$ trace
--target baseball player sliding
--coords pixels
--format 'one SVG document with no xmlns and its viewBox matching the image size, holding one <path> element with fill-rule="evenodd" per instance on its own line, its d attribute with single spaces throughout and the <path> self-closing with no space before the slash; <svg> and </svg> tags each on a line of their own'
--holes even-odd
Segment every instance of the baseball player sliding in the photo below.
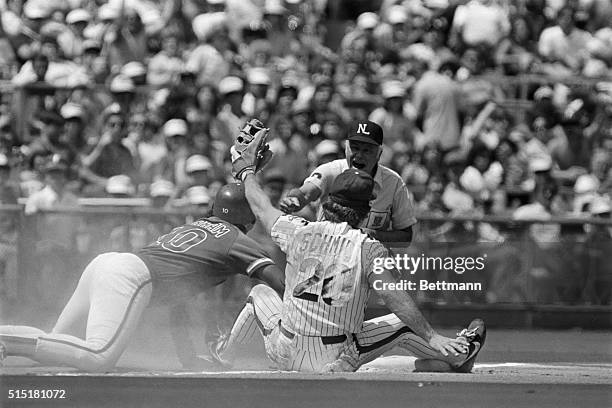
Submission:
<svg viewBox="0 0 612 408">
<path fill-rule="evenodd" d="M 106 253 L 98 256 L 86 267 L 71 298 L 63 310 L 51 332 L 46 333 L 36 328 L 24 326 L 0 326 L 0 361 L 4 354 L 27 357 L 46 365 L 66 365 L 89 371 L 110 370 L 122 354 L 146 307 L 151 303 L 173 305 L 211 287 L 221 284 L 231 275 L 239 273 L 263 280 L 270 285 L 272 292 L 282 293 L 284 289 L 283 275 L 257 243 L 245 235 L 256 219 L 245 201 L 243 184 L 234 183 L 221 188 L 215 199 L 212 217 L 198 219 L 192 223 L 179 226 L 136 253 Z M 78 327 L 87 327 L 82 334 Z"/>
<path fill-rule="evenodd" d="M 454 339 L 442 336 L 433 330 L 406 291 L 374 289 L 373 280 L 381 280 L 383 288 L 396 281 L 397 270 L 386 270 L 379 274 L 373 274 L 374 259 L 388 256 L 388 250 L 378 241 L 367 236 L 357 228 L 370 211 L 374 181 L 371 175 L 358 169 L 347 169 L 336 177 L 322 206 L 323 221 L 309 222 L 302 218 L 285 214 L 273 207 L 253 175 L 269 157 L 265 142 L 269 130 L 263 128 L 249 145 L 237 144 L 232 149 L 233 169 L 236 177 L 244 182 L 247 200 L 258 220 L 287 256 L 284 299 L 266 286 L 258 285 L 253 288 L 243 309 L 237 319 L 227 340 L 219 345 L 217 356 L 221 362 L 230 359 L 233 346 L 251 335 L 258 328 L 263 335 L 267 355 L 280 369 L 317 372 L 352 371 L 397 346 L 404 348 L 419 358 L 421 367 L 428 367 L 427 361 L 441 361 L 456 372 L 470 372 L 485 340 L 486 332 L 483 320 L 476 319 Z M 364 322 L 364 311 L 368 297 L 373 288 L 393 313 Z"/>
</svg>

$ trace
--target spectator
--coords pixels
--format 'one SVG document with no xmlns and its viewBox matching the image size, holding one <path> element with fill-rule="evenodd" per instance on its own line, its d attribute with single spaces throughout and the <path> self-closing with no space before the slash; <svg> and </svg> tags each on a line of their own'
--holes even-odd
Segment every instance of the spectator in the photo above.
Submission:
<svg viewBox="0 0 612 408">
<path fill-rule="evenodd" d="M 541 34 L 538 45 L 538 51 L 543 60 L 551 64 L 544 67 L 545 71 L 550 74 L 563 74 L 568 75 L 579 72 L 582 68 L 587 57 L 587 46 L 592 37 L 589 33 L 576 27 L 574 11 L 571 7 L 567 6 L 559 10 L 556 18 L 558 25 L 544 29 Z"/>
<path fill-rule="evenodd" d="M 186 63 L 186 67 L 189 71 L 198 73 L 198 85 L 208 84 L 218 84 L 221 79 L 228 75 L 230 68 L 230 64 L 226 58 L 231 51 L 232 45 L 229 36 L 226 22 L 227 16 L 222 12 L 216 13 L 208 13 L 197 16 L 193 21 L 193 30 L 200 41 L 199 45 L 190 53 Z"/>
<path fill-rule="evenodd" d="M 203 186 L 192 186 L 185 191 L 184 197 L 187 203 L 195 213 L 199 214 L 203 214 L 207 212 L 211 199 L 209 192 L 207 188 Z"/>
<path fill-rule="evenodd" d="M 214 180 L 213 166 L 210 160 L 206 157 L 202 155 L 197 154 L 189 156 L 185 163 L 185 171 L 189 179 L 188 186 L 194 186 L 198 185 L 207 187 L 208 188 Z"/>
<path fill-rule="evenodd" d="M 241 129 L 248 118 L 242 109 L 243 98 L 244 94 L 244 83 L 241 78 L 234 76 L 228 76 L 221 80 L 218 87 L 221 100 L 221 109 L 217 115 L 217 119 L 219 123 L 221 132 L 219 136 L 221 141 L 225 143 L 228 147 L 232 145 L 235 137 L 235 133 L 237 129 Z"/>
<path fill-rule="evenodd" d="M 35 170 L 39 168 L 39 160 L 47 161 L 51 155 L 59 155 L 67 163 L 73 163 L 75 156 L 74 148 L 61 140 L 64 123 L 64 118 L 56 112 L 52 111 L 43 111 L 38 114 L 38 124 L 40 127 L 40 136 L 31 143 L 27 149 L 27 158 L 30 164 L 30 168 Z"/>
<path fill-rule="evenodd" d="M 417 124 L 423 131 L 425 144 L 439 145 L 444 151 L 448 151 L 458 146 L 460 134 L 459 109 L 459 91 L 456 83 L 453 78 L 458 68 L 456 61 L 448 61 L 440 65 L 438 71 L 431 70 L 425 73 L 415 85 L 413 103 L 417 113 Z"/>
<path fill-rule="evenodd" d="M 116 175 L 123 174 L 134 175 L 137 168 L 137 161 L 132 155 L 130 149 L 125 146 L 123 140 L 125 136 L 125 122 L 118 106 L 116 105 L 110 108 L 104 121 L 104 126 L 101 135 L 93 149 L 83 160 L 83 165 L 88 172 L 88 179 L 99 186 L 105 186 L 109 178 Z"/>
<path fill-rule="evenodd" d="M 23 65 L 18 73 L 13 77 L 12 82 L 18 86 L 22 86 L 33 83 L 43 81 L 50 85 L 58 87 L 73 87 L 85 85 L 89 82 L 89 78 L 83 67 L 71 61 L 61 58 L 58 47 L 57 39 L 52 36 L 45 36 L 41 38 L 40 52 L 33 55 L 30 60 Z"/>
<path fill-rule="evenodd" d="M 165 180 L 157 180 L 151 184 L 149 194 L 152 200 L 151 203 L 154 208 L 162 209 L 169 205 L 171 199 L 175 196 L 176 192 L 175 186 L 171 181 Z"/>
<path fill-rule="evenodd" d="M 111 71 L 118 71 L 122 66 L 131 61 L 144 62 L 148 48 L 148 37 L 141 17 L 138 11 L 121 3 L 122 5 L 114 25 L 107 32 L 104 38 L 108 48 L 110 65 Z"/>
<path fill-rule="evenodd" d="M 403 84 L 399 81 L 391 80 L 381 84 L 382 95 L 384 99 L 383 106 L 373 111 L 370 115 L 369 119 L 374 122 L 379 123 L 383 129 L 384 133 L 389 136 L 385 138 L 385 144 L 387 148 L 398 141 L 404 142 L 410 144 L 414 144 L 413 135 L 413 126 L 409 119 L 404 116 L 404 104 L 405 90 Z"/>
<path fill-rule="evenodd" d="M 510 32 L 510 25 L 508 17 L 502 8 L 490 0 L 473 0 L 456 9 L 452 25 L 451 35 L 456 37 L 454 41 L 459 49 L 463 49 L 466 47 L 474 47 L 483 46 L 490 50 L 497 46 L 502 39 Z"/>
<path fill-rule="evenodd" d="M 83 43 L 85 39 L 84 31 L 87 26 L 92 20 L 92 15 L 86 10 L 81 8 L 72 10 L 66 14 L 65 21 L 68 27 L 59 34 L 57 39 L 64 56 L 70 59 L 74 59 L 81 56 L 83 52 Z"/>
<path fill-rule="evenodd" d="M 184 68 L 184 62 L 182 58 L 181 40 L 177 34 L 173 32 L 162 32 L 162 49 L 154 56 L 149 60 L 148 64 L 147 83 L 153 86 L 167 86 L 178 82 L 180 75 Z"/>
<path fill-rule="evenodd" d="M 188 183 L 188 177 L 185 171 L 185 167 L 186 161 L 189 156 L 188 133 L 188 127 L 186 122 L 182 119 L 173 118 L 169 120 L 163 125 L 162 130 L 166 143 L 167 153 L 159 163 L 155 171 L 156 177 L 171 181 L 180 188 L 184 188 Z"/>
<path fill-rule="evenodd" d="M 46 163 L 42 169 L 44 177 L 45 188 L 29 197 L 24 210 L 26 214 L 33 214 L 40 210 L 45 210 L 53 208 L 55 206 L 77 206 L 77 199 L 75 195 L 67 189 L 68 175 L 69 167 L 67 162 L 59 156 L 55 155 Z"/>
</svg>

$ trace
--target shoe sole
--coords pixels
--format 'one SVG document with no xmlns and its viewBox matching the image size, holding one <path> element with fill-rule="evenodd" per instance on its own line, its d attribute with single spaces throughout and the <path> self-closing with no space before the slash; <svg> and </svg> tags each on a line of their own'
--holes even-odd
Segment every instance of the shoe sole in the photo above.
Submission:
<svg viewBox="0 0 612 408">
<path fill-rule="evenodd" d="M 475 338 L 470 343 L 470 351 L 469 356 L 463 364 L 455 369 L 455 372 L 462 373 L 468 373 L 472 371 L 476 358 L 479 353 L 482 349 L 485 343 L 486 337 L 486 327 L 482 319 L 474 319 L 468 327 L 468 331 L 477 327 L 482 327 L 482 333 L 477 333 Z"/>
</svg>

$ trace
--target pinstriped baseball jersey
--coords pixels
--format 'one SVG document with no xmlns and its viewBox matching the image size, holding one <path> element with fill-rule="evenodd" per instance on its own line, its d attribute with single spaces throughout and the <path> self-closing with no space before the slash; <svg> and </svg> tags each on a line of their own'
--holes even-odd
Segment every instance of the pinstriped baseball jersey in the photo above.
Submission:
<svg viewBox="0 0 612 408">
<path fill-rule="evenodd" d="M 333 223 L 326 221 L 310 223 L 299 217 L 283 214 L 272 227 L 271 235 L 273 239 L 287 255 L 286 278 L 283 313 L 281 318 L 284 326 L 298 334 L 309 336 L 329 336 L 360 331 L 363 322 L 365 306 L 370 292 L 367 277 L 371 273 L 370 262 L 364 263 L 363 252 L 364 244 L 367 243 L 368 255 L 373 242 L 377 244 L 386 252 L 380 243 L 372 240 L 358 230 L 349 227 L 347 223 Z M 367 265 L 367 270 L 361 267 Z"/>
</svg>

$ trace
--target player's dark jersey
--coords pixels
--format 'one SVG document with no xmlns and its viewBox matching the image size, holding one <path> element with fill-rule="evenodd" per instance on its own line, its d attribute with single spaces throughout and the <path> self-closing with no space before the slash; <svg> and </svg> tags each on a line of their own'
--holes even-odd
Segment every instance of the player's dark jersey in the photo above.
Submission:
<svg viewBox="0 0 612 408">
<path fill-rule="evenodd" d="M 167 234 L 161 236 L 153 243 L 140 250 L 137 254 L 146 264 L 154 281 L 183 281 L 195 286 L 193 291 L 201 291 L 220 284 L 230 276 L 236 274 L 245 274 L 249 276 L 263 267 L 274 263 L 254 240 L 242 233 L 235 226 L 216 217 L 204 218 L 176 228 Z"/>
</svg>

